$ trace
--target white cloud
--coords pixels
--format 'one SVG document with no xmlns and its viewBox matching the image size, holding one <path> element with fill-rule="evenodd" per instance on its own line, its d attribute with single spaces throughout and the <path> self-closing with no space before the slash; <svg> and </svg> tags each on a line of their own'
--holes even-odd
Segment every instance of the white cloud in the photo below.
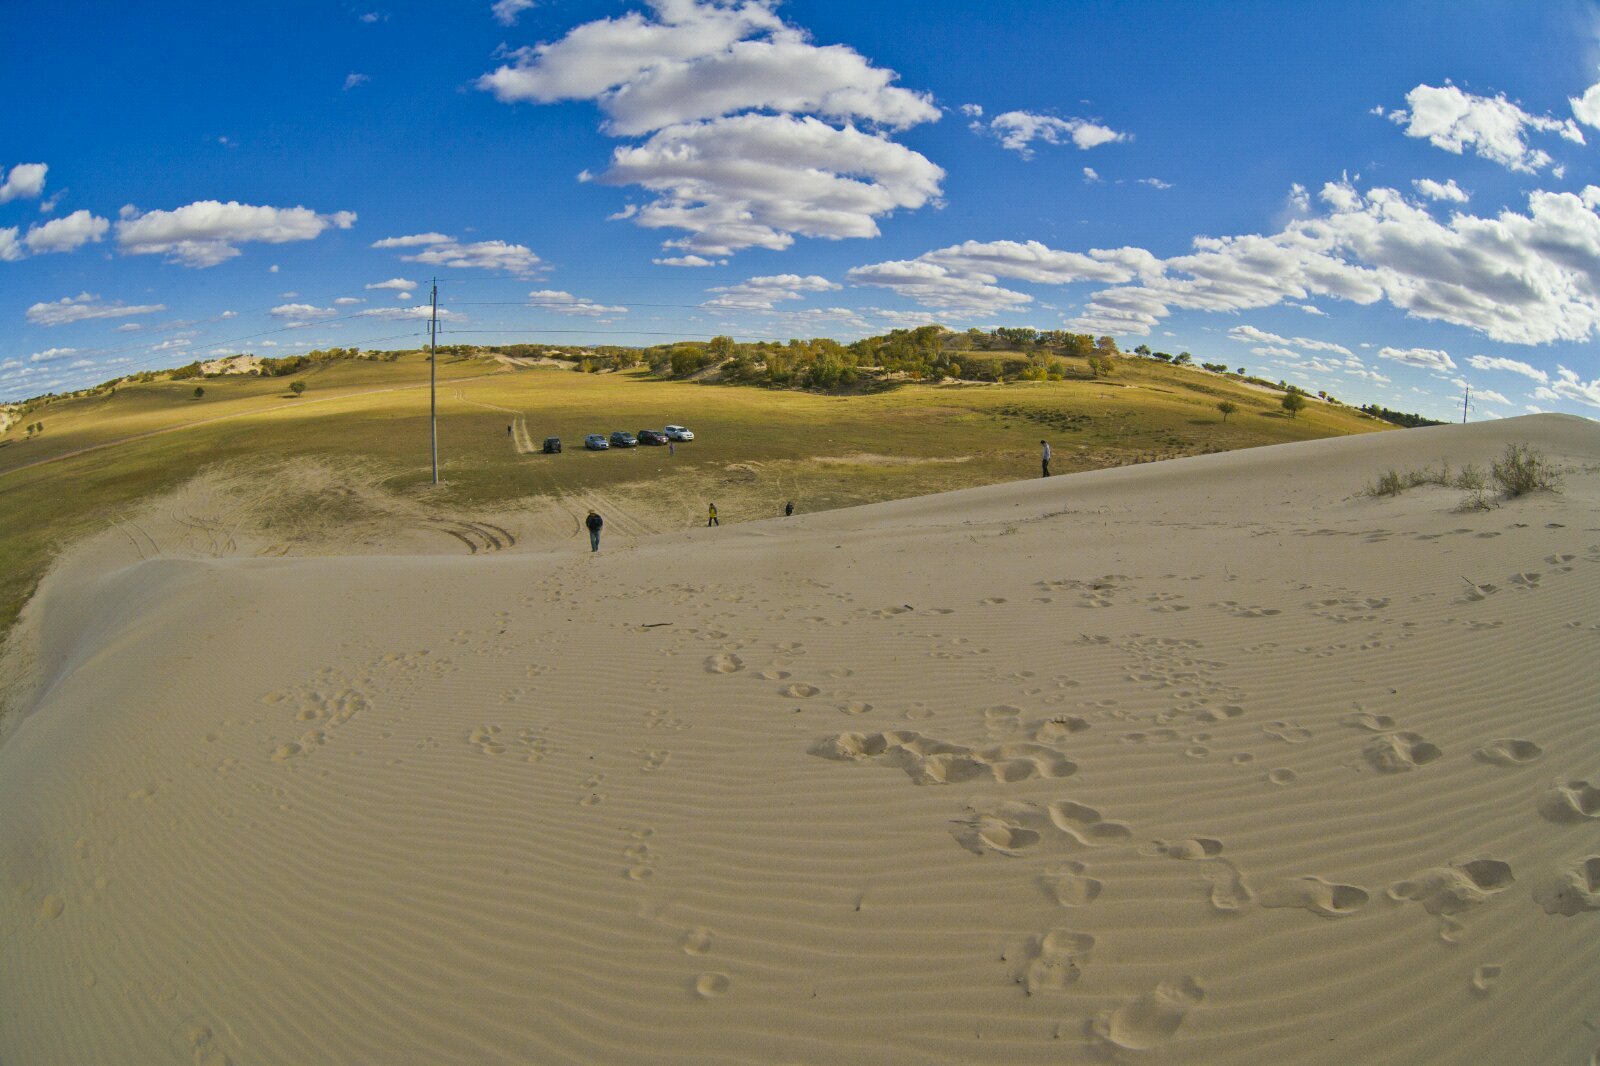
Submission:
<svg viewBox="0 0 1600 1066">
<path fill-rule="evenodd" d="M 1443 350 L 1418 348 L 1400 349 L 1389 347 L 1379 349 L 1378 356 L 1415 367 L 1438 371 L 1454 370 L 1457 366 Z"/>
<path fill-rule="evenodd" d="M 1151 177 L 1136 179 L 1137 183 L 1147 185 L 1159 190 L 1165 190 L 1173 188 L 1172 184 L 1156 178 Z"/>
<path fill-rule="evenodd" d="M 770 310 L 780 301 L 804 299 L 804 294 L 840 290 L 842 286 L 818 275 L 806 275 L 785 274 L 780 275 L 753 277 L 735 285 L 713 288 L 709 291 L 720 294 L 707 302 L 705 306 L 722 309 L 761 309 Z"/>
<path fill-rule="evenodd" d="M 1353 357 L 1354 353 L 1348 348 L 1337 343 L 1320 341 L 1303 337 L 1285 337 L 1247 325 L 1242 325 L 1229 329 L 1228 334 L 1229 338 L 1244 343 L 1261 343 L 1288 346 L 1301 350 L 1326 351 Z"/>
<path fill-rule="evenodd" d="M 38 197 L 42 194 L 49 165 L 41 163 L 25 163 L 12 166 L 4 181 L 0 183 L 0 204 L 15 199 L 29 199 Z"/>
<path fill-rule="evenodd" d="M 521 13 L 536 6 L 536 0 L 495 0 L 491 7 L 491 11 L 495 19 L 505 26 L 514 26 Z"/>
<path fill-rule="evenodd" d="M 1418 179 L 1412 183 L 1419 193 L 1433 200 L 1466 203 L 1469 199 L 1469 194 L 1460 188 L 1452 178 L 1441 184 L 1433 179 Z"/>
<path fill-rule="evenodd" d="M 396 277 L 377 283 L 367 284 L 364 289 L 371 290 L 393 290 L 400 292 L 413 290 L 418 287 L 418 282 Z M 384 246 L 392 247 L 392 244 Z"/>
<path fill-rule="evenodd" d="M 1476 369 L 1504 371 L 1521 375 L 1541 383 L 1548 383 L 1549 375 L 1543 370 L 1521 361 L 1502 357 L 1493 357 L 1481 355 L 1468 356 L 1467 364 Z"/>
<path fill-rule="evenodd" d="M 338 297 L 332 302 L 337 306 L 347 306 L 356 305 L 364 302 L 362 299 L 353 297 Z"/>
<path fill-rule="evenodd" d="M 301 303 L 289 303 L 272 308 L 270 312 L 273 317 L 302 320 L 331 317 L 337 314 L 336 308 L 320 308 L 313 305 Z"/>
<path fill-rule="evenodd" d="M 995 312 L 1017 308 L 1033 302 L 1031 296 L 997 286 L 995 277 L 968 277 L 945 267 L 925 260 L 902 260 L 885 262 L 852 268 L 846 276 L 852 284 L 883 287 L 916 301 L 926 307 L 966 311 Z"/>
<path fill-rule="evenodd" d="M 1536 388 L 1533 394 L 1536 399 L 1548 400 L 1567 399 L 1600 408 L 1600 378 L 1585 382 L 1579 374 L 1563 366 L 1558 365 L 1555 378 L 1549 385 Z"/>
<path fill-rule="evenodd" d="M 356 317 L 378 318 L 387 320 L 426 321 L 433 315 L 432 305 L 423 304 L 406 308 L 390 307 L 369 309 L 356 313 Z M 467 316 L 440 307 L 437 312 L 438 319 L 442 321 L 465 321 Z"/>
<path fill-rule="evenodd" d="M 690 255 L 656 258 L 651 261 L 657 265 L 692 268 L 697 267 L 709 267 L 727 262 L 725 260 L 715 261 L 696 255 Z"/>
<path fill-rule="evenodd" d="M 18 235 L 19 231 L 18 227 L 0 228 L 0 262 L 15 261 L 24 257 L 23 247 Z"/>
<path fill-rule="evenodd" d="M 565 315 L 596 317 L 627 313 L 627 308 L 623 306 L 606 306 L 593 301 L 577 297 L 568 292 L 556 290 L 538 290 L 529 293 L 529 306 Z"/>
<path fill-rule="evenodd" d="M 1407 136 L 1427 139 L 1433 145 L 1459 155 L 1469 148 L 1476 154 L 1515 171 L 1531 173 L 1546 167 L 1553 161 L 1547 152 L 1527 145 L 1525 131 L 1554 133 L 1582 145 L 1585 138 L 1575 122 L 1527 113 L 1501 95 L 1491 98 L 1467 93 L 1447 82 L 1443 87 L 1418 85 L 1406 96 L 1409 109 L 1390 112 L 1390 120 L 1404 127 Z"/>
<path fill-rule="evenodd" d="M 399 257 L 405 261 L 456 268 L 498 269 L 520 276 L 531 274 L 543 261 L 526 246 L 495 240 L 462 243 L 444 234 L 426 233 L 385 239 L 374 242 L 372 247 L 377 249 L 416 248 L 421 250 Z M 396 288 L 391 281 L 380 287 Z"/>
<path fill-rule="evenodd" d="M 60 360 L 78 354 L 79 349 L 67 347 L 54 347 L 31 355 L 29 359 L 30 363 L 39 363 Z"/>
<path fill-rule="evenodd" d="M 1582 96 L 1568 99 L 1573 113 L 1577 120 L 1592 127 L 1600 128 L 1600 81 L 1588 88 Z"/>
<path fill-rule="evenodd" d="M 1293 306 L 1305 313 L 1321 317 L 1329 317 L 1328 312 L 1312 304 L 1297 304 L 1291 303 L 1290 306 Z"/>
<path fill-rule="evenodd" d="M 1090 184 L 1098 183 L 1102 180 L 1097 170 L 1092 167 L 1085 166 L 1082 169 L 1083 178 L 1085 183 Z"/>
<path fill-rule="evenodd" d="M 984 110 L 982 106 L 974 103 L 961 104 L 959 109 L 963 115 L 973 118 L 980 118 L 984 115 Z"/>
<path fill-rule="evenodd" d="M 26 319 L 30 324 L 46 326 L 58 326 L 87 320 L 117 318 L 154 313 L 167 310 L 164 304 L 143 305 L 105 304 L 99 302 L 99 297 L 84 293 L 76 297 L 64 297 L 58 301 L 35 303 L 28 308 L 25 314 Z"/>
<path fill-rule="evenodd" d="M 1062 119 L 1047 115 L 1017 110 L 998 115 L 989 122 L 986 131 L 997 138 L 1003 147 L 1018 152 L 1024 159 L 1033 157 L 1032 142 L 1037 141 L 1058 145 L 1070 142 L 1083 151 L 1103 144 L 1127 141 L 1129 136 L 1098 123 L 1079 118 Z M 985 130 L 981 123 L 973 123 L 974 129 Z"/>
<path fill-rule="evenodd" d="M 1052 249 L 1037 241 L 1018 242 L 1003 240 L 991 242 L 970 241 L 925 253 L 920 258 L 970 276 L 993 275 L 1046 284 L 1064 284 L 1077 281 L 1124 282 L 1141 273 L 1160 274 L 1160 263 L 1143 249 L 1092 249 L 1086 254 Z"/>
<path fill-rule="evenodd" d="M 197 268 L 214 266 L 240 254 L 236 244 L 257 241 L 273 244 L 314 239 L 329 228 L 349 229 L 357 219 L 355 213 L 343 211 L 324 216 L 304 207 L 282 208 L 211 200 L 195 202 L 174 210 L 142 213 L 126 207 L 116 227 L 120 249 L 127 254 L 166 254 L 170 261 Z"/>
<path fill-rule="evenodd" d="M 938 196 L 943 171 L 919 154 L 890 140 L 886 132 L 938 119 L 940 113 L 927 95 L 893 86 L 895 76 L 843 45 L 818 46 L 775 14 L 770 1 L 651 0 L 651 15 L 636 12 L 582 24 L 561 39 L 512 53 L 511 62 L 480 78 L 478 85 L 504 102 L 593 99 L 605 116 L 604 131 L 618 137 L 650 136 L 642 144 L 616 148 L 609 167 L 594 179 L 608 184 L 641 186 L 657 194 L 654 202 L 620 215 L 648 228 L 682 229 L 689 235 L 666 245 L 709 259 L 752 246 L 780 249 L 792 244 L 794 235 L 832 238 L 876 236 L 876 219 L 898 208 L 917 209 Z"/>
<path fill-rule="evenodd" d="M 370 82 L 371 79 L 369 75 L 362 73 L 350 72 L 344 80 L 343 87 L 344 91 L 348 91 L 361 85 Z"/>
<path fill-rule="evenodd" d="M 107 219 L 95 216 L 86 210 L 79 210 L 69 215 L 30 227 L 24 242 L 30 251 L 36 254 L 73 251 L 85 244 L 102 240 L 111 225 Z"/>
<path fill-rule="evenodd" d="M 1513 402 L 1502 394 L 1496 391 L 1488 389 L 1478 389 L 1474 395 L 1478 398 L 1490 402 L 1509 405 Z"/>
</svg>

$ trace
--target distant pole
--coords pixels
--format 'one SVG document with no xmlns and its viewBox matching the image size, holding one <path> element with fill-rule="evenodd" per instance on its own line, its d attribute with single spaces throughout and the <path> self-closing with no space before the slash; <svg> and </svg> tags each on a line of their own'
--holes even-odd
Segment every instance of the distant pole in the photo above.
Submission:
<svg viewBox="0 0 1600 1066">
<path fill-rule="evenodd" d="M 1463 403 L 1463 412 L 1462 423 L 1466 425 L 1468 418 L 1468 410 L 1470 406 L 1470 385 L 1466 385 Z"/>
<path fill-rule="evenodd" d="M 438 464 L 437 429 L 436 375 L 437 297 L 437 286 L 435 278 L 432 283 L 431 314 L 429 328 L 430 354 L 430 427 L 432 462 L 432 480 L 435 485 L 439 483 Z"/>
</svg>

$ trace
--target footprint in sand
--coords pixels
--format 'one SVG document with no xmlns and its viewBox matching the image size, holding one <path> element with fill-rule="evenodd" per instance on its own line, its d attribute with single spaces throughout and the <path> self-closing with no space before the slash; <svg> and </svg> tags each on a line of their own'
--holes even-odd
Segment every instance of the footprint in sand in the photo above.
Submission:
<svg viewBox="0 0 1600 1066">
<path fill-rule="evenodd" d="M 1281 786 L 1292 784 L 1299 778 L 1296 772 L 1286 768 L 1277 768 L 1267 772 L 1266 779 L 1269 783 Z"/>
<path fill-rule="evenodd" d="M 1238 868 L 1226 859 L 1218 859 L 1209 865 L 1208 871 L 1212 884 L 1209 900 L 1213 908 L 1220 913 L 1233 915 L 1242 913 L 1254 899 L 1254 895 Z"/>
<path fill-rule="evenodd" d="M 1191 977 L 1186 975 L 1160 984 L 1121 1006 L 1103 1011 L 1088 1026 L 1090 1036 L 1114 1055 L 1117 1050 L 1136 1051 L 1151 1050 L 1165 1043 L 1173 1037 L 1189 1012 L 1204 999 L 1204 989 Z"/>
<path fill-rule="evenodd" d="M 1200 861 L 1212 859 L 1221 854 L 1224 845 L 1214 838 L 1195 838 L 1172 842 L 1157 840 L 1151 842 L 1152 851 L 1148 854 L 1161 855 L 1175 859 L 1189 861 Z"/>
<path fill-rule="evenodd" d="M 1062 865 L 1046 872 L 1041 879 L 1046 892 L 1061 906 L 1072 907 L 1087 905 L 1095 900 L 1103 890 L 1103 882 L 1088 875 L 1086 865 L 1076 861 L 1068 861 Z"/>
<path fill-rule="evenodd" d="M 1121 823 L 1105 821 L 1098 810 L 1072 801 L 1060 800 L 1043 805 L 1027 802 L 1004 802 L 983 811 L 968 807 L 969 817 L 957 823 L 951 834 L 963 847 L 979 855 L 992 851 L 1012 857 L 1020 857 L 1037 851 L 1057 851 L 1124 843 L 1132 837 L 1132 829 Z"/>
<path fill-rule="evenodd" d="M 497 725 L 480 725 L 472 729 L 468 736 L 468 742 L 477 747 L 482 754 L 503 754 L 506 749 L 497 739 L 500 729 Z"/>
<path fill-rule="evenodd" d="M 810 698 L 819 694 L 821 690 L 814 686 L 804 683 L 792 683 L 779 689 L 779 694 L 791 698 Z"/>
<path fill-rule="evenodd" d="M 1537 759 L 1543 754 L 1543 750 L 1538 744 L 1524 739 L 1509 738 L 1496 740 L 1474 752 L 1474 757 L 1482 762 L 1503 767 L 1509 767 L 1527 764 Z"/>
<path fill-rule="evenodd" d="M 1090 722 L 1080 717 L 1067 715 L 1061 715 L 1043 721 L 1035 725 L 1032 731 L 1033 737 L 1037 742 L 1051 744 L 1058 743 L 1070 736 L 1091 729 Z"/>
<path fill-rule="evenodd" d="M 697 977 L 694 983 L 695 994 L 702 999 L 714 999 L 724 995 L 731 989 L 732 979 L 728 974 L 716 972 L 708 972 Z"/>
<path fill-rule="evenodd" d="M 1266 736 L 1291 744 L 1305 743 L 1311 739 L 1313 735 L 1310 731 L 1289 722 L 1276 721 L 1267 723 L 1261 727 L 1263 732 Z"/>
<path fill-rule="evenodd" d="M 1474 995 L 1485 996 L 1491 992 L 1494 985 L 1503 973 L 1503 966 L 1498 964 L 1480 964 L 1475 968 L 1473 976 L 1469 983 L 1469 988 Z"/>
<path fill-rule="evenodd" d="M 1398 902 L 1419 902 L 1428 913 L 1435 915 L 1455 914 L 1480 904 L 1509 887 L 1515 879 L 1508 863 L 1492 859 L 1476 859 L 1467 862 L 1426 870 L 1410 879 L 1395 882 L 1388 887 L 1387 896 Z"/>
<path fill-rule="evenodd" d="M 1209 722 L 1217 722 L 1240 717 L 1245 713 L 1242 706 L 1229 704 L 1213 708 L 1207 708 L 1199 712 L 1198 717 L 1202 720 Z"/>
<path fill-rule="evenodd" d="M 1600 856 L 1589 856 L 1556 873 L 1534 890 L 1533 898 L 1547 913 L 1553 915 L 1574 916 L 1582 912 L 1600 910 Z"/>
<path fill-rule="evenodd" d="M 725 652 L 712 655 L 705 660 L 704 665 L 706 672 L 720 674 L 730 674 L 742 670 L 744 665 L 740 657 L 732 653 Z"/>
<path fill-rule="evenodd" d="M 903 769 L 915 784 L 946 784 L 987 778 L 1004 783 L 1041 778 L 1065 778 L 1077 772 L 1077 765 L 1053 749 L 1030 743 L 1012 743 L 981 749 L 940 741 L 910 730 L 866 734 L 846 733 L 817 740 L 810 749 L 812 755 L 839 761 L 878 762 Z"/>
<path fill-rule="evenodd" d="M 838 710 L 842 713 L 849 715 L 856 716 L 870 712 L 874 708 L 870 702 L 856 701 L 850 702 L 838 705 Z"/>
<path fill-rule="evenodd" d="M 680 941 L 680 948 L 685 954 L 695 957 L 703 956 L 709 953 L 713 946 L 715 937 L 713 931 L 706 927 L 700 926 L 686 931 Z"/>
<path fill-rule="evenodd" d="M 41 902 L 38 911 L 38 918 L 41 922 L 55 920 L 65 911 L 65 898 L 59 894 L 52 893 L 45 896 Z"/>
<path fill-rule="evenodd" d="M 1442 757 L 1442 750 L 1415 733 L 1403 731 L 1379 735 L 1366 745 L 1362 754 L 1377 771 L 1384 773 L 1393 773 L 1410 771 Z"/>
<path fill-rule="evenodd" d="M 1344 724 L 1376 733 L 1388 732 L 1395 728 L 1396 722 L 1394 718 L 1384 715 L 1362 712 L 1345 719 Z"/>
<path fill-rule="evenodd" d="M 778 681 L 785 680 L 791 676 L 790 672 L 773 669 L 761 672 L 757 675 L 760 679 L 771 681 Z"/>
<path fill-rule="evenodd" d="M 666 750 L 651 750 L 643 753 L 644 761 L 640 768 L 642 772 L 652 772 L 659 769 L 667 763 L 671 756 L 671 752 Z"/>
<path fill-rule="evenodd" d="M 1282 880 L 1261 890 L 1259 900 L 1261 906 L 1268 908 L 1301 908 L 1323 917 L 1336 918 L 1347 916 L 1366 904 L 1370 897 L 1367 891 L 1357 886 L 1328 882 L 1316 876 L 1307 875 Z"/>
<path fill-rule="evenodd" d="M 1030 960 L 1018 978 L 1029 996 L 1050 992 L 1061 992 L 1077 982 L 1081 975 L 1081 964 L 1086 962 L 1095 942 L 1094 936 L 1064 929 L 1055 929 L 1032 939 L 1029 946 Z"/>
<path fill-rule="evenodd" d="M 1557 781 L 1539 799 L 1537 805 L 1540 813 L 1548 820 L 1561 823 L 1573 823 L 1585 820 L 1600 818 L 1600 789 L 1583 780 Z"/>
</svg>

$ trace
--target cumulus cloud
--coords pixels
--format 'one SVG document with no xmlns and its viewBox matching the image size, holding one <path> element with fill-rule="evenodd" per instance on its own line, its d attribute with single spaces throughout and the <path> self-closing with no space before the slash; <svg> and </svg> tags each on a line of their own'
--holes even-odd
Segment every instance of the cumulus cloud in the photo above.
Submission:
<svg viewBox="0 0 1600 1066">
<path fill-rule="evenodd" d="M 25 314 L 26 319 L 30 324 L 46 326 L 58 326 L 87 320 L 120 318 L 166 311 L 164 304 L 143 305 L 107 304 L 101 303 L 99 297 L 85 292 L 76 297 L 64 297 L 57 301 L 35 303 L 28 308 Z"/>
<path fill-rule="evenodd" d="M 1353 359 L 1354 353 L 1348 348 L 1340 344 L 1301 337 L 1285 337 L 1259 329 L 1248 324 L 1230 328 L 1228 335 L 1231 339 L 1246 343 L 1258 343 L 1287 346 L 1300 350 L 1325 351 L 1337 353 Z"/>
<path fill-rule="evenodd" d="M 1508 405 L 1513 402 L 1503 394 L 1493 390 L 1480 388 L 1476 390 L 1475 395 L 1482 400 Z"/>
<path fill-rule="evenodd" d="M 536 0 L 497 0 L 491 6 L 491 12 L 493 16 L 501 25 L 509 27 L 515 25 L 520 14 L 536 6 Z"/>
<path fill-rule="evenodd" d="M 965 311 L 994 312 L 1019 308 L 1033 302 L 1032 296 L 997 286 L 995 276 L 968 276 L 924 259 L 882 262 L 853 268 L 846 275 L 852 284 L 887 288 L 926 307 Z"/>
<path fill-rule="evenodd" d="M 462 243 L 444 234 L 426 233 L 383 239 L 373 243 L 372 247 L 378 249 L 413 248 L 418 250 L 399 257 L 405 261 L 456 268 L 498 269 L 519 276 L 531 275 L 542 262 L 538 255 L 525 246 L 497 240 Z M 396 288 L 390 281 L 378 287 Z"/>
<path fill-rule="evenodd" d="M 1432 179 L 1418 179 L 1412 183 L 1419 193 L 1433 200 L 1463 203 L 1468 201 L 1469 195 L 1457 185 L 1454 179 L 1450 179 L 1442 184 Z"/>
<path fill-rule="evenodd" d="M 271 308 L 270 314 L 275 317 L 287 319 L 306 320 L 331 317 L 337 314 L 337 310 L 333 308 L 320 308 L 313 305 L 301 303 L 288 303 Z"/>
<path fill-rule="evenodd" d="M 590 300 L 577 297 L 568 292 L 556 290 L 538 290 L 529 293 L 529 306 L 565 315 L 597 317 L 627 313 L 628 309 L 624 306 L 606 306 Z"/>
<path fill-rule="evenodd" d="M 713 266 L 726 260 L 716 261 L 697 255 L 690 255 L 656 258 L 651 261 L 657 265 L 692 268 Z"/>
<path fill-rule="evenodd" d="M 719 294 L 705 304 L 709 307 L 724 309 L 758 309 L 771 310 L 778 302 L 804 299 L 804 294 L 839 290 L 843 286 L 817 275 L 785 274 L 750 278 L 735 285 L 714 288 L 708 291 Z"/>
<path fill-rule="evenodd" d="M 399 292 L 413 291 L 419 283 L 411 280 L 396 277 L 377 283 L 365 284 L 365 290 L 393 290 Z"/>
<path fill-rule="evenodd" d="M 357 312 L 356 317 L 403 321 L 428 321 L 434 312 L 430 304 L 423 304 L 405 308 L 395 307 L 375 308 Z M 466 321 L 468 316 L 439 307 L 436 315 L 440 321 Z"/>
<path fill-rule="evenodd" d="M 1079 118 L 1062 119 L 1054 116 L 1016 110 L 997 115 L 985 126 L 980 122 L 971 123 L 973 130 L 995 136 L 1003 147 L 1018 152 L 1025 160 L 1033 157 L 1032 143 L 1038 141 L 1055 145 L 1071 143 L 1083 151 L 1104 144 L 1129 140 L 1130 136 L 1095 122 Z"/>
<path fill-rule="evenodd" d="M 314 239 L 329 228 L 348 229 L 356 222 L 356 214 L 346 211 L 322 215 L 302 206 L 283 208 L 209 200 L 195 202 L 171 211 L 140 212 L 130 206 L 124 208 L 116 228 L 119 247 L 125 254 L 164 254 L 172 262 L 195 268 L 212 267 L 241 254 L 236 245 L 249 242 L 282 243 Z"/>
<path fill-rule="evenodd" d="M 1392 360 L 1406 365 L 1439 371 L 1455 370 L 1456 365 L 1444 350 L 1418 348 L 1400 349 L 1392 347 L 1382 347 L 1378 353 L 1379 357 Z"/>
<path fill-rule="evenodd" d="M 35 353 L 29 357 L 29 361 L 33 363 L 49 362 L 67 358 L 78 354 L 79 349 L 67 347 L 54 347 Z"/>
<path fill-rule="evenodd" d="M 24 242 L 31 253 L 38 254 L 57 252 L 70 252 L 87 243 L 101 241 L 110 227 L 110 222 L 106 219 L 95 216 L 86 210 L 79 210 L 69 215 L 30 227 Z"/>
<path fill-rule="evenodd" d="M 620 215 L 646 227 L 680 229 L 688 234 L 666 245 L 708 259 L 749 247 L 784 248 L 798 235 L 831 238 L 876 236 L 876 219 L 898 208 L 917 209 L 937 197 L 944 172 L 919 154 L 891 140 L 888 133 L 940 117 L 929 96 L 892 85 L 896 76 L 843 45 L 820 46 L 776 15 L 769 0 L 723 3 L 700 0 L 651 0 L 650 14 L 636 12 L 582 24 L 560 39 L 513 52 L 510 62 L 479 78 L 478 86 L 503 102 L 593 99 L 605 117 L 602 127 L 611 136 L 648 139 L 614 150 L 609 167 L 593 179 L 615 185 L 639 185 L 657 194 L 653 202 Z"/>
<path fill-rule="evenodd" d="M 1600 81 L 1586 89 L 1582 96 L 1569 99 L 1569 103 L 1576 120 L 1592 127 L 1600 128 Z"/>
<path fill-rule="evenodd" d="M 344 91 L 348 91 L 372 80 L 368 74 L 352 72 L 346 75 L 343 86 Z"/>
<path fill-rule="evenodd" d="M 1544 371 L 1525 362 L 1508 358 L 1479 355 L 1468 356 L 1468 365 L 1476 369 L 1512 372 L 1541 383 L 1548 383 L 1549 375 Z"/>
<path fill-rule="evenodd" d="M 1146 185 L 1159 190 L 1165 190 L 1173 188 L 1172 184 L 1156 178 L 1151 177 L 1136 179 L 1137 183 Z"/>
<path fill-rule="evenodd" d="M 1562 399 L 1573 400 L 1591 406 L 1600 407 L 1600 378 L 1588 381 L 1584 381 L 1579 374 L 1563 366 L 1558 365 L 1556 375 L 1548 386 L 1541 386 L 1534 391 L 1534 398 L 1548 401 Z"/>
<path fill-rule="evenodd" d="M 1491 98 L 1468 93 L 1447 82 L 1443 87 L 1417 85 L 1406 97 L 1408 109 L 1390 111 L 1388 119 L 1403 127 L 1408 137 L 1427 139 L 1433 145 L 1459 155 L 1468 150 L 1517 172 L 1533 173 L 1550 165 L 1552 159 L 1546 151 L 1530 147 L 1526 140 L 1527 131 L 1555 133 L 1568 140 L 1581 144 L 1586 142 L 1576 122 L 1529 114 L 1502 95 Z"/>
<path fill-rule="evenodd" d="M 24 257 L 23 245 L 19 237 L 19 227 L 8 227 L 0 229 L 0 262 L 15 261 Z"/>
<path fill-rule="evenodd" d="M 39 197 L 42 193 L 49 165 L 41 163 L 23 163 L 12 166 L 9 172 L 0 183 L 0 204 L 15 199 L 30 199 Z"/>
</svg>

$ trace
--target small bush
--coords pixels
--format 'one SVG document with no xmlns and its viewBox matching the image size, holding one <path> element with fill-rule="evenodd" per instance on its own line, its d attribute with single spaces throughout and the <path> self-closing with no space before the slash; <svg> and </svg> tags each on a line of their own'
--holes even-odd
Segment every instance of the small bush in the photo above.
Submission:
<svg viewBox="0 0 1600 1066">
<path fill-rule="evenodd" d="M 1559 474 L 1545 455 L 1525 443 L 1508 445 L 1501 458 L 1491 465 L 1491 479 L 1507 498 L 1514 498 L 1539 490 L 1555 490 L 1559 484 Z"/>
<path fill-rule="evenodd" d="M 1400 495 L 1408 486 L 1399 471 L 1392 468 L 1381 473 L 1373 485 L 1367 489 L 1367 495 L 1375 497 Z"/>
<path fill-rule="evenodd" d="M 1454 482 L 1454 486 L 1461 489 L 1477 492 L 1482 490 L 1487 486 L 1482 470 L 1474 464 L 1468 463 L 1460 472 Z"/>
</svg>

